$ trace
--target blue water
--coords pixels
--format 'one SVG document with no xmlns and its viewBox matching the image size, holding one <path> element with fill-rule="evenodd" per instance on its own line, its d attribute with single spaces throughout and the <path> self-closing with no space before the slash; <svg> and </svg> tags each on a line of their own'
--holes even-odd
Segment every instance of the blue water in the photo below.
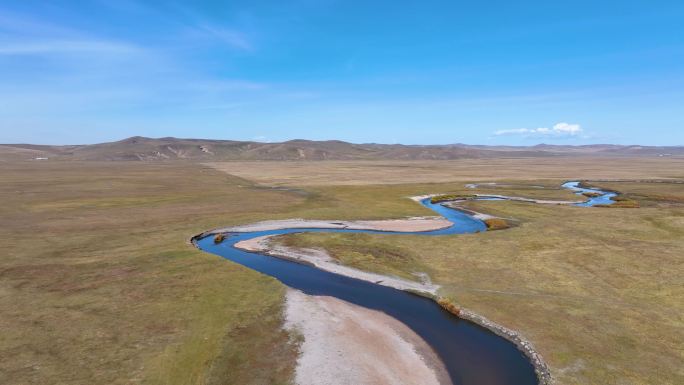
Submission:
<svg viewBox="0 0 684 385">
<path fill-rule="evenodd" d="M 587 192 L 598 193 L 602 195 L 595 197 L 590 197 L 584 202 L 573 204 L 576 206 L 584 207 L 588 207 L 598 205 L 609 205 L 615 203 L 611 198 L 617 196 L 617 193 L 606 191 L 600 189 L 594 188 L 587 188 L 579 187 L 580 181 L 571 181 L 563 184 L 562 187 L 568 189 L 572 190 L 577 195 L 583 196 L 582 193 Z"/>
<path fill-rule="evenodd" d="M 301 228 L 226 234 L 226 240 L 216 245 L 211 236 L 196 240 L 197 247 L 276 278 L 289 287 L 297 289 L 309 295 L 323 295 L 335 297 L 366 308 L 382 311 L 407 325 L 429 344 L 443 361 L 453 383 L 459 385 L 533 385 L 538 383 L 533 367 L 525 355 L 512 343 L 473 323 L 460 319 L 445 311 L 432 300 L 392 288 L 320 270 L 311 266 L 240 250 L 234 247 L 237 242 L 266 235 L 302 232 L 369 233 L 380 233 L 379 231 L 332 229 L 305 229 Z M 420 203 L 451 221 L 453 225 L 442 230 L 408 233 L 382 232 L 397 235 L 416 234 L 431 236 L 472 233 L 486 231 L 486 224 L 464 213 L 438 204 L 432 204 L 428 198 Z M 577 188 L 570 185 L 566 188 Z"/>
</svg>

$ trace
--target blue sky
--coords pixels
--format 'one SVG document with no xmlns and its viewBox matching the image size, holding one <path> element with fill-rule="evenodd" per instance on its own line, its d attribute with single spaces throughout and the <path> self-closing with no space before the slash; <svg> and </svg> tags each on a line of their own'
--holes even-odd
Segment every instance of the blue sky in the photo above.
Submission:
<svg viewBox="0 0 684 385">
<path fill-rule="evenodd" d="M 443 1 L 201 1 L 185 2 L 126 0 L 60 1 L 0 0 L 0 143 L 90 143 L 116 140 L 135 135 L 274 141 L 298 138 L 410 144 L 451 143 L 526 145 L 540 143 L 578 144 L 597 143 L 684 145 L 684 1 Z"/>
</svg>

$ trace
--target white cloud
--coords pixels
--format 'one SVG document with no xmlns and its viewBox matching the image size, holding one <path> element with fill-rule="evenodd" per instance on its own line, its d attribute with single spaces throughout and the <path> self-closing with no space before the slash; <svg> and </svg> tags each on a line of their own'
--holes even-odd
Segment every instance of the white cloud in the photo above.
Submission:
<svg viewBox="0 0 684 385">
<path fill-rule="evenodd" d="M 544 127 L 536 128 L 532 129 L 524 128 L 500 130 L 497 131 L 493 134 L 497 136 L 510 135 L 521 135 L 527 137 L 574 137 L 584 132 L 579 124 L 572 124 L 564 122 L 556 123 L 552 128 Z"/>
<path fill-rule="evenodd" d="M 207 24 L 203 24 L 198 27 L 198 30 L 224 43 L 233 48 L 245 51 L 252 51 L 253 47 L 251 43 L 243 33 L 239 31 L 222 27 L 215 26 Z"/>
<path fill-rule="evenodd" d="M 571 124 L 563 122 L 561 122 L 553 126 L 553 128 L 554 132 L 559 133 L 574 135 L 578 134 L 582 132 L 582 129 L 579 124 Z"/>
<path fill-rule="evenodd" d="M 0 42 L 0 55 L 36 55 L 56 53 L 79 53 L 120 54 L 134 53 L 139 50 L 131 45 L 112 41 L 102 40 L 43 40 L 41 41 L 28 41 Z"/>
<path fill-rule="evenodd" d="M 0 8 L 0 55 L 6 56 L 15 55 L 57 55 L 72 54 L 123 55 L 138 54 L 142 52 L 141 48 L 127 42 L 97 37 L 90 33 L 32 18 L 21 14 L 10 13 Z"/>
</svg>

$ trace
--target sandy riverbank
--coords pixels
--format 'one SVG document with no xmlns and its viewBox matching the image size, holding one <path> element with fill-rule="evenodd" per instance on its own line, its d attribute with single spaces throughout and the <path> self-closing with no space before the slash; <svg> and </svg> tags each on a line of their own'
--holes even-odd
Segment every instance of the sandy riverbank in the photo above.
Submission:
<svg viewBox="0 0 684 385">
<path fill-rule="evenodd" d="M 250 224 L 216 229 L 209 232 L 210 233 L 243 232 L 265 231 L 292 228 L 312 228 L 335 229 L 372 230 L 380 231 L 419 232 L 436 230 L 449 227 L 453 223 L 441 217 L 434 216 L 432 217 L 415 217 L 403 219 L 381 220 L 339 221 L 317 220 L 294 219 L 262 221 Z"/>
<path fill-rule="evenodd" d="M 425 275 L 423 282 L 416 282 L 367 272 L 339 264 L 323 250 L 291 248 L 270 242 L 270 238 L 276 235 L 270 235 L 247 240 L 236 243 L 235 247 L 248 251 L 256 252 L 312 265 L 322 270 L 402 290 L 417 292 L 436 298 L 440 286 L 432 284 Z M 254 224 L 217 229 L 204 233 L 203 235 L 228 232 L 246 232 L 272 230 L 286 228 L 329 228 L 366 229 L 385 231 L 429 231 L 451 226 L 452 222 L 440 217 L 421 217 L 397 220 L 359 221 L 321 221 L 297 219 L 258 222 Z M 461 309 L 461 317 L 484 327 L 516 344 L 530 359 L 537 373 L 541 385 L 553 384 L 553 380 L 546 365 L 529 341 L 515 332 L 465 309 Z M 482 220 L 496 217 L 459 207 L 457 202 L 450 202 L 449 206 L 467 212 L 477 218 Z M 576 202 L 535 200 L 524 198 L 497 196 L 504 198 L 546 204 L 565 204 Z M 327 384 L 351 384 L 358 383 L 356 377 L 342 376 L 340 382 L 319 382 Z M 384 379 L 379 382 L 362 382 L 374 384 L 397 383 L 390 379 Z M 417 202 L 433 195 L 410 197 Z M 358 341 L 368 349 L 373 349 L 367 341 Z M 298 383 L 319 383 L 314 381 L 304 380 L 300 382 L 298 373 Z M 349 362 L 341 367 L 353 368 Z M 312 334 L 312 340 L 318 340 L 317 334 Z M 308 373 L 314 369 L 301 369 Z M 346 302 L 330 298 L 335 301 Z M 371 310 L 360 308 L 365 311 Z M 429 383 L 424 381 L 419 383 Z"/>
<path fill-rule="evenodd" d="M 574 201 L 564 200 L 552 200 L 536 199 L 520 197 L 502 195 L 492 194 L 474 194 L 479 198 L 485 198 L 483 199 L 491 198 L 507 200 L 540 204 L 559 205 L 569 205 L 584 202 L 581 200 Z"/>
<path fill-rule="evenodd" d="M 320 269 L 342 275 L 402 290 L 425 293 L 432 296 L 436 295 L 440 286 L 431 283 L 425 275 L 422 275 L 424 282 L 418 282 L 406 280 L 401 278 L 372 273 L 357 269 L 347 266 L 341 265 L 324 250 L 292 248 L 270 242 L 272 236 L 264 236 L 242 241 L 235 244 L 235 247 L 247 251 L 256 252 L 312 265 Z"/>
<path fill-rule="evenodd" d="M 520 197 L 502 195 L 494 194 L 473 194 L 476 198 L 485 199 L 491 198 L 505 200 L 524 202 L 541 204 L 558 205 L 569 205 L 584 202 L 581 200 L 574 201 L 564 200 L 552 200 L 536 199 Z M 438 196 L 444 194 L 430 194 L 428 195 L 424 195 L 411 197 L 412 200 L 419 202 L 424 199 L 433 197 Z M 445 201 L 446 202 L 460 202 L 466 199 L 461 199 L 463 200 Z"/>
<path fill-rule="evenodd" d="M 368 281 L 402 290 L 408 290 L 416 292 L 422 292 L 436 298 L 439 286 L 428 282 L 420 283 L 368 272 L 337 264 L 324 250 L 291 248 L 273 243 L 268 241 L 272 236 L 264 236 L 239 242 L 234 246 L 241 249 L 279 257 L 313 265 L 320 269 L 351 277 Z M 547 385 L 554 384 L 548 367 L 530 341 L 514 331 L 487 319 L 466 309 L 461 308 L 459 317 L 473 322 L 490 330 L 494 333 L 514 343 L 530 360 L 533 365 L 538 376 L 540 385 Z M 352 385 L 355 382 L 347 382 Z"/>
<path fill-rule="evenodd" d="M 331 297 L 309 296 L 297 290 L 288 289 L 286 308 L 285 327 L 295 331 L 303 336 L 295 377 L 296 383 L 300 385 L 353 385 L 358 384 L 381 385 L 408 384 L 423 385 L 438 385 L 451 384 L 449 377 L 441 361 L 427 344 L 404 324 L 381 312 L 371 310 Z"/>
</svg>

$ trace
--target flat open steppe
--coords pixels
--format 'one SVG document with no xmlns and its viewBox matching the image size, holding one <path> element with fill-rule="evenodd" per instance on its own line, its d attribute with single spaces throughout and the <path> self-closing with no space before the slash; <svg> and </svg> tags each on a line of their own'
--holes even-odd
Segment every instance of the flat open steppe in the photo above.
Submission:
<svg viewBox="0 0 684 385">
<path fill-rule="evenodd" d="M 0 264 L 0 382 L 10 384 L 43 383 L 263 384 L 289 382 L 294 372 L 296 341 L 282 329 L 284 288 L 279 282 L 189 246 L 187 238 L 204 230 L 265 220 L 294 218 L 356 220 L 400 218 L 433 214 L 405 197 L 431 193 L 472 193 L 465 183 L 497 181 L 501 186 L 480 186 L 481 192 L 564 200 L 577 197 L 558 187 L 566 179 L 684 179 L 684 160 L 680 158 L 573 158 L 460 160 L 456 161 L 230 162 L 207 165 L 183 161 L 164 162 L 0 161 L 0 235 L 4 252 Z M 599 182 L 641 202 L 639 209 L 561 207 L 512 202 L 471 202 L 476 210 L 517 220 L 517 227 L 502 231 L 425 239 L 410 236 L 309 234 L 292 236 L 281 240 L 295 246 L 323 247 L 342 264 L 413 279 L 413 272 L 427 272 L 456 303 L 522 333 L 538 347 L 561 384 L 678 384 L 684 382 L 684 320 L 684 185 L 671 183 Z"/>
<path fill-rule="evenodd" d="M 361 161 L 289 162 L 212 162 L 206 164 L 219 170 L 257 182 L 272 185 L 289 185 L 293 186 L 336 185 L 400 184 L 413 183 L 438 183 L 466 181 L 528 180 L 533 179 L 644 179 L 681 177 L 684 169 L 684 157 L 563 157 L 525 158 L 466 159 L 437 161 L 433 160 L 416 160 L 410 161 L 396 160 Z"/>
</svg>

